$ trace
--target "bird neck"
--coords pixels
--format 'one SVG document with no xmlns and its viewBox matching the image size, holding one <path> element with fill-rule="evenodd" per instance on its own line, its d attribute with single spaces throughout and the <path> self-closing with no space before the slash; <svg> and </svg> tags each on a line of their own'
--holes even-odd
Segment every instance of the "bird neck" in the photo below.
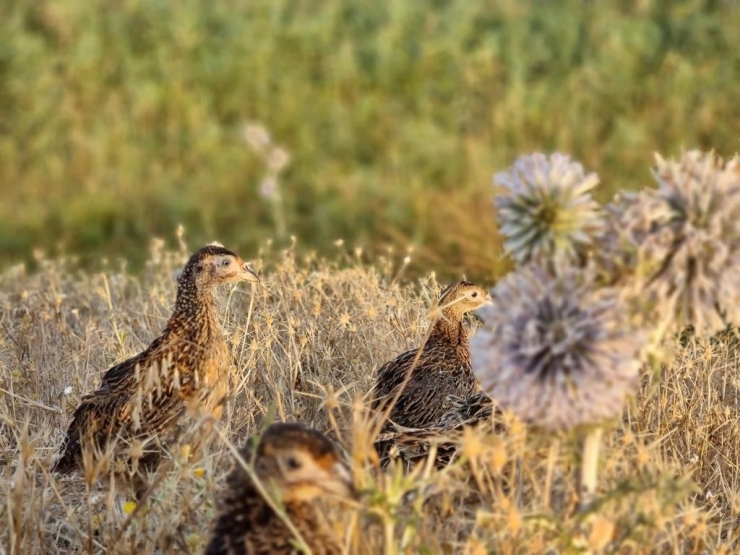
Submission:
<svg viewBox="0 0 740 555">
<path fill-rule="evenodd" d="M 168 321 L 165 331 L 175 332 L 184 328 L 189 329 L 198 334 L 210 335 L 221 332 L 212 291 L 199 291 L 194 283 L 181 283 L 178 289 L 174 312 Z"/>
<path fill-rule="evenodd" d="M 188 280 L 180 283 L 178 288 L 175 305 L 175 313 L 180 312 L 185 313 L 194 312 L 204 306 L 213 305 L 213 296 L 210 290 L 200 291 L 193 281 Z"/>
<path fill-rule="evenodd" d="M 467 331 L 460 318 L 456 315 L 446 314 L 446 311 L 443 311 L 442 316 L 434 325 L 428 342 L 432 342 L 435 339 L 444 341 L 452 344 L 456 346 L 461 345 L 467 347 L 468 336 Z"/>
</svg>

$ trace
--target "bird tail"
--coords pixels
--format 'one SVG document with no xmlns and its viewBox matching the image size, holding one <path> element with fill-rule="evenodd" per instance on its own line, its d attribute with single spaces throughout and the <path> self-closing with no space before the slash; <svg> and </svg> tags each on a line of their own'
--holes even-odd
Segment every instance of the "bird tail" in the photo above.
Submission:
<svg viewBox="0 0 740 555">
<path fill-rule="evenodd" d="M 77 458 L 75 455 L 75 450 L 71 447 L 69 443 L 65 443 L 61 456 L 56 460 L 52 467 L 52 473 L 66 475 L 70 474 L 77 469 Z"/>
</svg>

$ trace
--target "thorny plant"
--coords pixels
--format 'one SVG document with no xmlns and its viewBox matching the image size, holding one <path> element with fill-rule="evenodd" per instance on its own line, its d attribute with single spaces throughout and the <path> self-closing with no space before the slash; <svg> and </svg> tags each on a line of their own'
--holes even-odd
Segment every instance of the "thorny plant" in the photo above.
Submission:
<svg viewBox="0 0 740 555">
<path fill-rule="evenodd" d="M 588 193 L 599 180 L 593 173 L 585 177 L 582 166 L 566 156 L 534 154 L 517 159 L 512 170 L 498 174 L 495 179 L 506 189 L 495 200 L 507 252 L 520 266 L 492 288 L 493 305 L 484 312 L 484 328 L 471 342 L 473 369 L 485 392 L 503 408 L 510 409 L 526 422 L 547 429 L 573 429 L 572 436 L 582 436 L 580 506 L 582 514 L 590 514 L 597 494 L 598 456 L 605 419 L 621 416 L 625 395 L 636 389 L 639 365 L 649 360 L 669 362 L 671 334 L 692 327 L 697 337 L 709 337 L 739 322 L 734 301 L 740 293 L 738 202 L 740 198 L 740 157 L 725 163 L 713 153 L 689 151 L 677 163 L 658 156 L 654 176 L 659 188 L 620 196 L 603 212 Z M 560 439 L 554 437 L 544 498 L 549 499 L 550 478 Z"/>
</svg>

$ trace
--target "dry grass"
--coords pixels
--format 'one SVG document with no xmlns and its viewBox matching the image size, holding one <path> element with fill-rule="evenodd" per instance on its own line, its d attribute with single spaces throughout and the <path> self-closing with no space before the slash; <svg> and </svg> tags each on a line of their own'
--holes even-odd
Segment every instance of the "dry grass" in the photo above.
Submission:
<svg viewBox="0 0 740 555">
<path fill-rule="evenodd" d="M 463 460 L 440 472 L 425 467 L 406 477 L 392 469 L 380 476 L 370 457 L 366 395 L 379 364 L 422 339 L 428 325 L 427 312 L 440 287 L 431 275 L 417 287 L 400 285 L 389 262 L 381 260 L 372 269 L 347 258 L 336 264 L 286 253 L 264 255 L 261 265 L 265 287 L 238 287 L 221 295 L 225 325 L 238 363 L 239 388 L 221 427 L 223 437 L 239 445 L 269 417 L 301 421 L 339 435 L 351 454 L 359 487 L 365 492 L 360 506 L 342 510 L 348 552 L 389 553 L 527 553 L 564 552 L 675 553 L 734 552 L 740 548 L 740 425 L 740 379 L 734 342 L 677 345 L 675 363 L 658 374 L 647 370 L 639 398 L 626 410 L 623 422 L 606 433 L 601 460 L 599 502 L 589 515 L 576 512 L 577 444 L 569 437 L 554 439 L 509 420 L 508 433 L 495 435 L 484 428 L 461 437 Z M 207 539 L 219 485 L 230 463 L 227 441 L 218 437 L 202 461 L 189 462 L 176 455 L 146 504 L 131 513 L 131 505 L 123 507 L 105 484 L 86 485 L 83 478 L 56 480 L 48 471 L 72 410 L 110 365 L 140 350 L 159 333 L 174 301 L 173 274 L 188 253 L 163 253 L 155 246 L 144 274 L 135 278 L 114 267 L 96 275 L 75 272 L 71 261 L 40 261 L 40 272 L 32 275 L 13 267 L 0 276 L 0 474 L 4 496 L 0 502 L 0 536 L 9 553 L 108 552 L 134 553 L 201 552 Z"/>
</svg>

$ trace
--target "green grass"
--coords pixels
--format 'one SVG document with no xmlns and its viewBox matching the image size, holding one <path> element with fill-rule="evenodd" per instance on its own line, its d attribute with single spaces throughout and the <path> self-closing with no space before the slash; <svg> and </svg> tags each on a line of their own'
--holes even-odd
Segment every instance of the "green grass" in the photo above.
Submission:
<svg viewBox="0 0 740 555">
<path fill-rule="evenodd" d="M 284 219 L 287 233 L 301 237 L 301 246 L 326 252 L 339 237 L 375 253 L 395 244 L 401 257 L 407 245 L 415 248 L 411 271 L 434 267 L 443 274 L 491 275 L 500 265 L 499 241 L 490 205 L 490 175 L 531 150 L 568 152 L 602 176 L 604 198 L 618 188 L 648 185 L 653 150 L 674 156 L 683 147 L 715 148 L 724 156 L 738 151 L 740 111 L 740 11 L 733 2 L 699 1 L 544 2 L 440 0 L 431 2 L 271 0 L 161 1 L 11 0 L 0 5 L 0 264 L 30 257 L 31 249 L 83 253 L 84 261 L 123 256 L 141 265 L 151 234 L 173 239 L 176 226 L 183 223 L 193 244 L 215 239 L 246 253 L 276 234 L 276 215 Z M 277 208 L 257 194 L 265 167 L 241 138 L 246 121 L 260 121 L 291 154 L 291 164 L 279 177 L 283 200 Z"/>
</svg>

